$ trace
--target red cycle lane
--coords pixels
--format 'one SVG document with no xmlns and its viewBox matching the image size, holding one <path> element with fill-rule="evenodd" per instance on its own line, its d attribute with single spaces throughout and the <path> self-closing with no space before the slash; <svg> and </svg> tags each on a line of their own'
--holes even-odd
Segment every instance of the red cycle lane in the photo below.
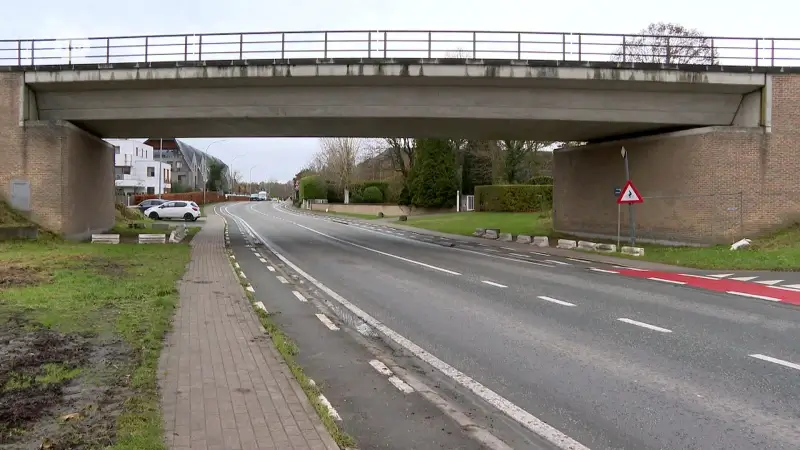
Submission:
<svg viewBox="0 0 800 450">
<path fill-rule="evenodd" d="M 637 278 L 647 279 L 683 285 L 708 290 L 747 297 L 791 304 L 800 306 L 800 291 L 791 289 L 763 285 L 735 280 L 720 279 L 698 275 L 681 274 L 677 273 L 645 270 L 619 269 L 613 270 L 621 275 Z"/>
</svg>

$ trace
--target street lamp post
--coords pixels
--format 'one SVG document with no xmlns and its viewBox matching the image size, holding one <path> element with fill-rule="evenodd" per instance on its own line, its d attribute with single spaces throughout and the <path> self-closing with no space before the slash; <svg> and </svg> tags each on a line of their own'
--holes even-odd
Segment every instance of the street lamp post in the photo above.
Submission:
<svg viewBox="0 0 800 450">
<path fill-rule="evenodd" d="M 249 173 L 249 189 L 251 192 L 252 195 L 253 184 L 252 177 L 252 170 L 258 166 L 256 165 L 255 165 L 251 167 Z"/>
<path fill-rule="evenodd" d="M 229 178 L 231 182 L 231 193 L 235 193 L 235 181 L 232 174 L 232 167 L 237 158 L 244 155 L 245 154 L 240 154 L 235 156 L 232 160 L 230 165 L 228 166 Z"/>
</svg>

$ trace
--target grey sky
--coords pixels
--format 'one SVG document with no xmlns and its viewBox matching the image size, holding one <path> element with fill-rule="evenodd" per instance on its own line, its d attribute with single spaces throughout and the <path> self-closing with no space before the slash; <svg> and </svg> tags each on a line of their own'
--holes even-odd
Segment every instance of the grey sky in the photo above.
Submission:
<svg viewBox="0 0 800 450">
<path fill-rule="evenodd" d="M 649 3 L 638 0 L 571 0 L 560 2 L 509 0 L 336 0 L 296 0 L 285 2 L 245 0 L 136 0 L 128 2 L 101 0 L 35 0 L 31 2 L 9 2 L 2 8 L 6 18 L 0 31 L 0 39 L 41 38 L 75 38 L 92 36 L 232 32 L 367 29 L 556 31 L 614 33 L 633 33 L 654 21 L 675 22 L 717 36 L 799 37 L 795 27 L 800 5 L 790 0 L 743 1 L 677 0 Z M 252 166 L 253 178 L 287 180 L 306 162 L 317 148 L 317 139 L 233 139 L 210 146 L 209 152 L 230 163 L 235 155 L 240 155 L 232 165 L 247 177 Z M 187 139 L 202 150 L 215 139 Z M 800 40 L 792 45 L 800 47 Z"/>
</svg>

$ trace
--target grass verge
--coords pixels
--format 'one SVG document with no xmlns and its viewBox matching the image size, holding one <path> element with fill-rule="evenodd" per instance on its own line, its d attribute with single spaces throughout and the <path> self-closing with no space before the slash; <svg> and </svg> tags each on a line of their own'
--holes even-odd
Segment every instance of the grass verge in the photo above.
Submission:
<svg viewBox="0 0 800 450">
<path fill-rule="evenodd" d="M 355 448 L 355 441 L 351 436 L 341 429 L 331 415 L 328 407 L 319 401 L 321 393 L 318 386 L 312 382 L 305 374 L 303 369 L 297 362 L 295 357 L 299 352 L 299 348 L 271 319 L 270 315 L 253 306 L 253 308 L 267 332 L 280 355 L 281 355 L 295 378 L 314 408 L 326 429 L 340 448 Z M 245 290 L 245 294 L 251 304 L 256 301 L 253 294 Z M 246 279 L 239 277 L 240 283 L 245 287 L 249 285 Z M 227 253 L 232 256 L 232 252 L 228 247 Z M 236 271 L 237 277 L 240 272 Z M 225 230 L 228 227 L 226 223 Z"/>
<path fill-rule="evenodd" d="M 12 365 L 0 364 L 1 409 L 11 417 L 0 417 L 0 443 L 8 442 L 25 447 L 62 448 L 164 449 L 162 421 L 157 384 L 157 368 L 163 336 L 169 327 L 178 298 L 176 283 L 183 274 L 191 253 L 187 245 L 107 245 L 46 241 L 2 243 L 0 249 L 0 335 L 12 339 L 0 339 L 0 360 L 15 361 Z"/>
<path fill-rule="evenodd" d="M 371 220 L 382 219 L 376 215 L 368 214 L 357 213 L 341 212 L 336 212 L 332 211 L 328 212 L 316 210 L 313 210 L 313 213 L 324 215 L 339 216 L 344 217 L 348 217 L 366 220 Z M 385 218 L 390 218 L 394 216 L 385 216 Z"/>
<path fill-rule="evenodd" d="M 800 271 L 800 224 L 795 224 L 785 229 L 753 239 L 751 248 L 731 252 L 729 244 L 710 247 L 685 247 L 661 246 L 650 244 L 636 244 L 645 248 L 645 257 L 630 257 L 620 253 L 607 255 L 639 260 L 644 260 L 685 267 L 712 270 L 753 270 L 776 271 Z M 552 230 L 552 221 L 548 216 L 532 213 L 463 212 L 430 216 L 408 217 L 407 225 L 439 232 L 463 235 L 472 235 L 476 228 L 498 228 L 503 232 L 509 232 L 515 235 L 521 234 L 547 236 L 553 239 L 563 238 L 578 239 L 567 235 L 556 233 Z M 594 242 L 617 243 L 614 241 L 590 239 Z"/>
</svg>

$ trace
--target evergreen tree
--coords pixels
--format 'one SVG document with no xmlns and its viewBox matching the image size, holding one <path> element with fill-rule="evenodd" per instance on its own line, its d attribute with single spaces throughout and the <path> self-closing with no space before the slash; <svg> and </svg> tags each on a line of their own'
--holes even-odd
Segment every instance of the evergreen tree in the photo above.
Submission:
<svg viewBox="0 0 800 450">
<path fill-rule="evenodd" d="M 409 183 L 412 205 L 420 207 L 434 208 L 452 206 L 455 200 L 455 195 L 458 188 L 458 179 L 456 171 L 456 157 L 454 149 L 448 140 L 440 139 L 417 139 L 415 143 L 416 147 L 415 154 L 415 161 L 411 174 Z"/>
</svg>

